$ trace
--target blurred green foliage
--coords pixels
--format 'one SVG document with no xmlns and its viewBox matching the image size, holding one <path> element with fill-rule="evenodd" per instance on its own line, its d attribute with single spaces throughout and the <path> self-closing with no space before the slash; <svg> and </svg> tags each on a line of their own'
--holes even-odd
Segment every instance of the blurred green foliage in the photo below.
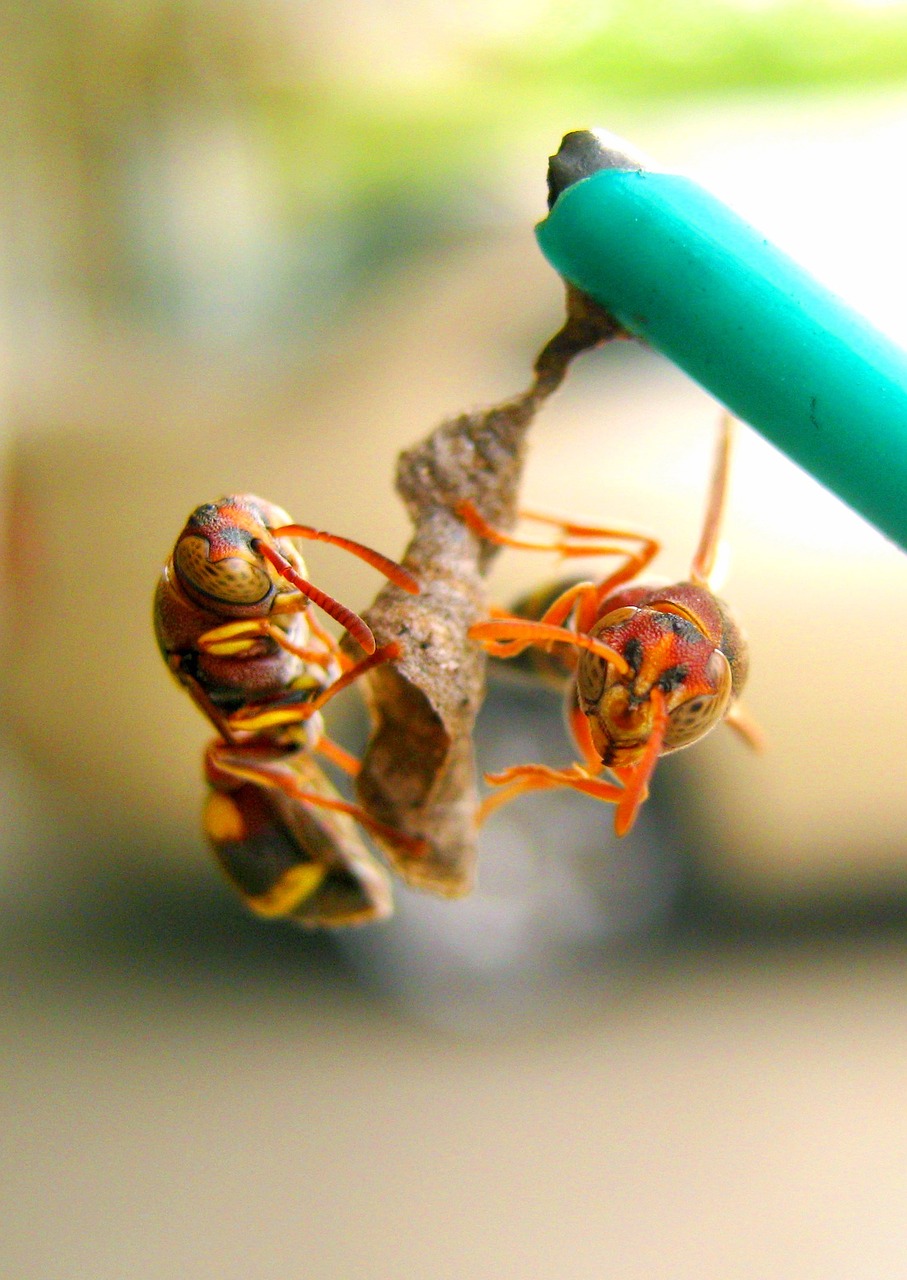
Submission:
<svg viewBox="0 0 907 1280">
<path fill-rule="evenodd" d="M 238 326 L 300 324 L 303 297 L 331 300 L 378 266 L 506 216 L 514 174 L 537 166 L 541 212 L 546 154 L 568 128 L 598 124 L 628 132 L 643 114 L 662 113 L 722 95 L 851 89 L 901 83 L 907 71 L 907 4 L 861 5 L 821 0 L 542 0 L 518 6 L 507 0 L 444 6 L 410 0 L 336 0 L 332 7 L 280 0 L 19 0 L 0 5 L 0 104 L 7 126 L 0 137 L 0 219 L 17 307 L 41 292 L 78 295 L 97 311 L 128 308 L 168 324 L 206 326 L 232 314 Z"/>
<path fill-rule="evenodd" d="M 593 5 L 584 0 L 550 3 L 505 37 L 462 34 L 446 70 L 418 82 L 347 75 L 342 61 L 318 84 L 265 86 L 258 101 L 291 188 L 303 184 L 309 199 L 340 184 L 347 195 L 379 190 L 415 192 L 477 167 L 547 119 L 558 119 L 565 130 L 575 124 L 607 123 L 608 112 L 669 109 L 676 99 L 693 100 L 735 91 L 830 90 L 899 84 L 907 73 L 907 4 L 867 5 L 820 0 L 767 0 L 750 4 L 734 0 L 619 0 Z M 300 168 L 299 156 L 314 157 Z"/>
<path fill-rule="evenodd" d="M 561 22 L 497 59 L 501 67 L 525 84 L 543 79 L 551 86 L 574 86 L 661 98 L 727 89 L 851 85 L 898 81 L 907 69 L 907 4 L 869 5 L 828 0 L 757 0 L 753 3 L 739 0 L 617 0 L 600 8 L 602 19 L 584 30 L 571 27 L 568 7 Z"/>
</svg>

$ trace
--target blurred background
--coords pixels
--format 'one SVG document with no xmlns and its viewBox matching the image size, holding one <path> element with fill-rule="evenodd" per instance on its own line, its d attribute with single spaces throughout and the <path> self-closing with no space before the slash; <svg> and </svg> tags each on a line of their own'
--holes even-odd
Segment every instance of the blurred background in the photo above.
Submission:
<svg viewBox="0 0 907 1280">
<path fill-rule="evenodd" d="M 526 798 L 488 823 L 476 896 L 445 904 L 399 889 L 394 920 L 354 934 L 318 936 L 248 918 L 219 878 L 200 837 L 202 721 L 156 655 L 149 618 L 154 579 L 190 509 L 225 492 L 256 491 L 307 521 L 400 554 L 409 528 L 391 485 L 396 454 L 450 414 L 505 398 L 526 385 L 534 353 L 561 322 L 562 287 L 535 247 L 532 226 L 544 215 L 546 159 L 567 129 L 601 124 L 702 181 L 900 342 L 907 344 L 903 161 L 907 137 L 907 5 L 819 0 L 528 0 L 438 5 L 424 1 L 7 0 L 0 8 L 0 411 L 3 596 L 0 749 L 0 952 L 3 962 L 3 1273 L 15 1277 L 600 1277 L 902 1274 L 907 1243 L 907 1122 L 899 1105 L 907 1064 L 907 663 L 907 559 L 756 436 L 741 431 L 727 531 L 733 559 L 725 592 L 750 632 L 753 668 L 747 702 L 770 744 L 755 758 L 726 731 L 664 763 L 634 837 L 616 845 L 607 808 L 571 795 Z M 659 575 L 684 576 L 697 538 L 719 411 L 701 391 L 651 352 L 623 343 L 584 357 L 534 427 L 526 503 L 660 535 Z M 478 739 L 482 767 L 572 759 L 556 696 L 495 680 Z M 326 547 L 308 557 L 313 578 L 353 607 L 365 608 L 377 586 L 370 570 Z M 494 569 L 502 602 L 552 573 L 546 558 L 510 553 Z M 363 737 L 362 714 L 352 697 L 330 724 L 352 746 Z"/>
</svg>

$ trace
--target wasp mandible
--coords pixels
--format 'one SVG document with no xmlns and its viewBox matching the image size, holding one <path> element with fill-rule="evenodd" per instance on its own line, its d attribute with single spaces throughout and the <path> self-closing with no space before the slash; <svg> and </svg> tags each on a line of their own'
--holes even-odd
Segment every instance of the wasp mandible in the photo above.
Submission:
<svg viewBox="0 0 907 1280">
<path fill-rule="evenodd" d="M 321 712 L 331 699 L 369 670 L 400 655 L 396 642 L 379 647 L 363 618 L 309 582 L 297 540 L 317 540 L 341 547 L 369 563 L 406 592 L 418 593 L 418 584 L 400 565 L 361 543 L 290 521 L 285 511 L 249 493 L 199 506 L 188 519 L 161 574 L 154 601 L 154 623 L 159 646 L 170 669 L 219 734 L 206 750 L 205 771 L 210 788 L 203 823 L 218 862 L 248 907 L 262 916 L 289 916 L 307 925 L 356 923 L 385 916 L 392 910 L 388 877 L 362 841 L 355 823 L 418 856 L 419 842 L 378 822 L 335 790 L 315 758 L 316 752 L 352 776 L 359 762 L 325 735 Z M 314 604 L 338 621 L 360 645 L 367 655 L 357 662 L 345 656 L 313 611 Z"/>
<path fill-rule="evenodd" d="M 600 582 L 574 582 L 557 593 L 538 619 L 503 614 L 473 625 L 468 634 L 496 658 L 515 657 L 532 645 L 542 648 L 549 670 L 556 664 L 570 680 L 566 715 L 582 759 L 567 770 L 535 764 L 520 765 L 485 778 L 500 789 L 485 800 L 479 819 L 524 792 L 565 786 L 616 805 L 615 830 L 619 836 L 629 832 L 646 797 L 658 757 L 695 743 L 722 720 L 736 728 L 754 747 L 761 736 L 737 703 L 748 671 L 747 644 L 727 605 L 711 591 L 726 501 L 734 423 L 729 414 L 722 421 L 702 531 L 687 580 L 664 588 L 635 583 L 661 549 L 656 539 L 615 529 L 569 522 L 529 512 L 526 517 L 559 528 L 561 537 L 549 544 L 512 538 L 489 526 L 468 503 L 461 504 L 460 515 L 478 535 L 504 546 L 559 552 L 561 556 L 620 555 L 623 563 Z"/>
</svg>

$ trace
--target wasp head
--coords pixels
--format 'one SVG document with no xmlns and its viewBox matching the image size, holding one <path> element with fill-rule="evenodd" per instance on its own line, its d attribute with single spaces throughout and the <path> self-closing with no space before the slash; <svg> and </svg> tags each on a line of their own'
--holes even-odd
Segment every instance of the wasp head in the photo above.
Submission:
<svg viewBox="0 0 907 1280">
<path fill-rule="evenodd" d="M 634 604 L 614 597 L 589 634 L 615 651 L 625 661 L 624 669 L 593 652 L 583 651 L 577 670 L 577 699 L 588 719 L 592 740 L 604 764 L 620 767 L 639 762 L 657 722 L 652 689 L 661 690 L 667 715 L 662 751 L 667 752 L 691 745 L 722 720 L 745 675 L 745 649 L 741 635 L 722 604 L 705 589 L 688 583 L 671 588 L 634 592 Z"/>
<path fill-rule="evenodd" d="M 263 615 L 269 612 L 276 596 L 287 591 L 288 586 L 273 565 L 261 552 L 261 545 L 278 545 L 282 556 L 302 575 L 306 568 L 296 548 L 285 538 L 276 544 L 269 530 L 289 523 L 289 516 L 279 508 L 252 495 L 245 494 L 227 497 L 199 507 L 193 512 L 177 541 L 173 556 L 173 566 L 179 582 L 192 598 L 218 612 L 238 616 Z"/>
</svg>

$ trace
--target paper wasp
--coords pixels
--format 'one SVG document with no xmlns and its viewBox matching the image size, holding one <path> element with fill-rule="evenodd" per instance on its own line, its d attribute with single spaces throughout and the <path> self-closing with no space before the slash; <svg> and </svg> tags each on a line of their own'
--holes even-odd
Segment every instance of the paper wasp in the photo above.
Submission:
<svg viewBox="0 0 907 1280">
<path fill-rule="evenodd" d="M 190 516 L 159 579 L 153 608 L 157 640 L 168 666 L 218 733 L 205 754 L 205 775 L 211 789 L 204 811 L 204 827 L 218 862 L 246 904 L 259 915 L 292 917 L 305 925 L 340 925 L 381 918 L 392 910 L 388 877 L 361 839 L 356 824 L 417 855 L 419 842 L 377 821 L 336 792 L 314 756 L 316 752 L 352 776 L 359 762 L 324 735 L 321 711 L 330 700 L 367 671 L 400 655 L 396 643 L 378 647 L 364 620 L 308 581 L 296 540 L 317 540 L 338 546 L 366 561 L 407 592 L 418 593 L 417 582 L 399 565 L 361 543 L 291 522 L 285 511 L 248 493 L 198 507 Z M 341 624 L 367 654 L 357 663 L 346 657 L 312 611 L 315 604 Z"/>
<path fill-rule="evenodd" d="M 728 483 L 734 420 L 725 415 L 722 424 L 702 531 L 688 580 L 664 588 L 633 583 L 659 552 L 660 544 L 648 536 L 526 513 L 529 518 L 558 528 L 561 538 L 547 544 L 510 537 L 488 525 L 468 503 L 461 504 L 460 515 L 479 536 L 504 546 L 558 551 L 564 557 L 604 554 L 624 557 L 617 569 L 598 583 L 583 581 L 549 592 L 541 616 L 499 615 L 471 626 L 469 635 L 497 658 L 515 657 L 534 645 L 543 651 L 547 675 L 558 668 L 569 680 L 567 716 L 582 761 L 565 770 L 537 764 L 519 765 L 485 779 L 499 788 L 484 801 L 479 819 L 524 792 L 564 787 L 616 804 L 615 829 L 619 836 L 629 832 L 646 797 L 658 757 L 696 742 L 723 719 L 756 746 L 760 737 L 736 702 L 747 676 L 748 658 L 746 641 L 726 605 L 711 591 Z M 603 544 L 583 540 L 609 539 Z"/>
</svg>

